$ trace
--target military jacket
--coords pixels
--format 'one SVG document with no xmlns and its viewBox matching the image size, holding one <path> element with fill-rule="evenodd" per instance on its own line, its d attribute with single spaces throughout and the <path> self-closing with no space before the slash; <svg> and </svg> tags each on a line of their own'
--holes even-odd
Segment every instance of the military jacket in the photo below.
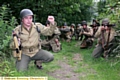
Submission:
<svg viewBox="0 0 120 80">
<path fill-rule="evenodd" d="M 43 25 L 40 23 L 36 23 L 34 24 L 33 22 L 30 30 L 29 32 L 24 26 L 20 25 L 15 28 L 14 31 L 20 39 L 20 42 L 22 46 L 22 50 L 23 54 L 27 55 L 31 57 L 35 55 L 41 48 L 40 35 L 41 34 L 48 36 L 51 36 L 54 32 L 54 31 L 56 28 L 57 24 L 55 23 L 54 25 L 50 24 L 50 27 L 47 27 Z M 14 43 L 13 40 L 10 46 L 10 47 L 14 49 L 15 47 L 14 48 Z M 40 30 L 40 33 L 37 31 Z M 31 51 L 29 50 L 32 49 Z"/>
<path fill-rule="evenodd" d="M 113 40 L 116 35 L 116 33 L 114 29 L 112 28 L 111 28 L 109 41 L 110 42 Z M 102 34 L 101 27 L 99 27 L 94 37 L 102 39 Z M 105 42 L 107 42 L 109 32 L 108 34 L 108 31 L 106 31 L 104 32 Z M 102 41 L 101 39 L 100 41 Z"/>
<path fill-rule="evenodd" d="M 83 35 L 90 36 L 94 35 L 93 34 L 93 29 L 91 27 L 87 26 L 86 31 L 85 29 Z M 80 32 L 80 34 L 81 34 L 81 33 Z"/>
</svg>

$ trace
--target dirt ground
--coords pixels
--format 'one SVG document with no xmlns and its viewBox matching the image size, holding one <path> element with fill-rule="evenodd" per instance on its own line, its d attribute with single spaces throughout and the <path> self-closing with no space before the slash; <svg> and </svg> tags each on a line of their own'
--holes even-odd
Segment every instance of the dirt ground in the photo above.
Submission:
<svg viewBox="0 0 120 80">
<path fill-rule="evenodd" d="M 49 72 L 49 75 L 52 76 L 58 80 L 80 80 L 81 77 L 86 77 L 87 75 L 94 74 L 96 75 L 98 73 L 96 71 L 90 68 L 89 68 L 88 64 L 82 64 L 82 66 L 79 66 L 82 68 L 86 70 L 85 72 L 77 72 L 79 73 L 75 72 L 79 67 L 78 68 L 79 64 L 77 63 L 80 62 L 82 63 L 83 62 L 83 58 L 81 54 L 79 53 L 73 53 L 74 55 L 71 60 L 74 61 L 75 65 L 74 66 L 70 65 L 69 64 L 67 59 L 65 58 L 67 57 L 63 57 L 63 61 L 61 60 L 58 61 L 58 65 L 62 68 L 56 70 L 53 72 Z M 80 42 L 75 45 L 75 46 L 79 46 L 80 44 Z"/>
<path fill-rule="evenodd" d="M 79 80 L 79 76 L 82 74 L 76 73 L 74 71 L 76 68 L 76 66 L 72 66 L 67 63 L 67 60 L 64 60 L 64 62 L 62 61 L 58 61 L 58 64 L 61 68 L 53 72 L 50 72 L 49 75 L 52 76 L 58 80 Z M 82 59 L 81 55 L 77 53 L 77 54 L 74 55 L 73 60 L 76 61 L 77 64 L 77 61 L 82 61 Z M 66 59 L 65 57 L 64 59 Z"/>
</svg>

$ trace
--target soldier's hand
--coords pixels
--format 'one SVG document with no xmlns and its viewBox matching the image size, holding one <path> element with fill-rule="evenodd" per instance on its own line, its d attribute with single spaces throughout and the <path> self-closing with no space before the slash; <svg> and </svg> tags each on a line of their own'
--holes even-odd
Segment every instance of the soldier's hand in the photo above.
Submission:
<svg viewBox="0 0 120 80">
<path fill-rule="evenodd" d="M 55 16 L 48 16 L 48 21 L 54 25 L 54 19 L 55 21 L 54 17 Z"/>
<path fill-rule="evenodd" d="M 16 34 L 13 30 L 12 32 L 12 36 L 16 36 Z"/>
<path fill-rule="evenodd" d="M 17 35 L 13 30 L 12 33 L 13 37 L 16 36 L 18 41 L 18 42 L 19 47 L 21 43 L 20 42 L 20 37 L 19 39 Z"/>
<path fill-rule="evenodd" d="M 103 26 L 101 26 L 101 31 L 105 30 L 105 27 Z"/>
</svg>

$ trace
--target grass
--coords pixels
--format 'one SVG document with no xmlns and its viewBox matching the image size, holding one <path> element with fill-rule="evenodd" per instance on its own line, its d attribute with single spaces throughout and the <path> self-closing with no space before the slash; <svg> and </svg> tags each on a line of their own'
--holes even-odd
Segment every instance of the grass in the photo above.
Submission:
<svg viewBox="0 0 120 80">
<path fill-rule="evenodd" d="M 50 72 L 54 72 L 56 70 L 62 68 L 59 66 L 59 62 L 60 60 L 62 61 L 67 60 L 68 64 L 72 66 L 76 66 L 76 69 L 74 71 L 75 73 L 79 73 L 79 80 L 119 80 L 120 72 L 120 63 L 114 64 L 115 62 L 119 60 L 118 58 L 118 60 L 114 58 L 115 59 L 110 59 L 106 60 L 102 58 L 97 59 L 93 59 L 91 56 L 92 52 L 94 48 L 94 47 L 90 49 L 80 49 L 80 48 L 79 44 L 76 44 L 80 42 L 74 40 L 70 43 L 62 42 L 62 51 L 61 51 L 57 53 L 53 53 L 55 58 L 54 61 L 53 61 L 49 63 L 44 63 L 43 65 L 44 69 L 42 70 L 38 70 L 34 65 L 32 61 L 29 66 L 29 70 L 28 71 L 20 72 L 15 71 L 14 75 L 12 76 L 18 76 L 16 77 L 23 76 L 27 76 L 44 77 L 48 77 L 48 80 L 57 80 L 57 79 L 53 77 L 48 74 Z M 80 54 L 82 56 L 83 60 L 79 61 L 76 61 L 76 63 L 73 59 L 74 54 Z M 14 64 L 11 62 L 13 64 L 12 66 L 12 70 L 15 70 Z M 70 77 L 68 73 L 68 76 L 65 76 L 69 78 Z M 55 74 L 58 75 L 60 74 Z"/>
</svg>

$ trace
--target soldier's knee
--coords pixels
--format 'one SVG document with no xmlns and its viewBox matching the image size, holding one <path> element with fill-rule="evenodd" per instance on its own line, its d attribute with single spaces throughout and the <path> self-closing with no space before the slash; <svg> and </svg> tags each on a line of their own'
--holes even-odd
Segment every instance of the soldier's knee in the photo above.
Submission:
<svg viewBox="0 0 120 80">
<path fill-rule="evenodd" d="M 54 60 L 54 56 L 52 54 L 50 57 L 49 55 L 47 62 L 50 62 Z"/>
<path fill-rule="evenodd" d="M 28 68 L 28 66 L 27 66 L 23 64 L 24 65 L 22 65 L 17 66 L 16 64 L 16 67 L 17 71 L 26 71 Z"/>
<path fill-rule="evenodd" d="M 92 56 L 92 58 L 97 58 L 102 57 L 100 55 L 96 53 L 97 54 L 93 53 Z"/>
</svg>

